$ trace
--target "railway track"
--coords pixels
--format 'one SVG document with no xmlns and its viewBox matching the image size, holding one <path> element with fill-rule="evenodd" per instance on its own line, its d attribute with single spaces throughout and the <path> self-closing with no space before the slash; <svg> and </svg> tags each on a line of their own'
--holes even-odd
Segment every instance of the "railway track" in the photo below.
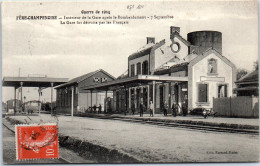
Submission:
<svg viewBox="0 0 260 166">
<path fill-rule="evenodd" d="M 221 127 L 204 125 L 186 124 L 181 123 L 169 122 L 164 122 L 148 120 L 131 118 L 121 117 L 93 117 L 91 118 L 107 119 L 112 120 L 116 120 L 128 122 L 145 124 L 158 126 L 167 127 L 183 128 L 187 129 L 204 131 L 215 132 L 226 132 L 231 133 L 246 134 L 255 135 L 259 135 L 259 130 L 251 129 L 241 129 L 235 128 Z"/>
</svg>

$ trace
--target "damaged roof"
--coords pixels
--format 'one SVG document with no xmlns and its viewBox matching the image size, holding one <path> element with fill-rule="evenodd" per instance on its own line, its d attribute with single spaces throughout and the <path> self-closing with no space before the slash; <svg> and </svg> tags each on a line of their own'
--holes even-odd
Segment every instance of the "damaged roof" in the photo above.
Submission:
<svg viewBox="0 0 260 166">
<path fill-rule="evenodd" d="M 139 49 L 134 53 L 129 56 L 128 59 L 129 60 L 135 59 L 139 57 L 150 53 L 151 49 L 155 48 L 155 49 L 160 47 L 161 46 L 165 44 L 165 40 L 161 40 L 161 41 L 155 44 L 153 43 L 149 43 L 145 45 Z"/>
<path fill-rule="evenodd" d="M 188 55 L 182 59 L 180 59 L 176 56 L 156 69 L 155 68 L 155 72 L 159 72 L 165 70 L 167 70 L 171 68 L 182 66 L 188 65 L 190 61 L 197 57 L 199 55 L 195 54 L 190 54 Z"/>
</svg>

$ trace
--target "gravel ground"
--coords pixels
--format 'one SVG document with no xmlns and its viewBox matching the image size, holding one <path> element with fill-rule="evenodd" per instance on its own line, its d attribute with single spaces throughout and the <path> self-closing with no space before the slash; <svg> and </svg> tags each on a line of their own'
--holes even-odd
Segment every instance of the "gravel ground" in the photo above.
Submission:
<svg viewBox="0 0 260 166">
<path fill-rule="evenodd" d="M 59 133 L 63 135 L 68 135 L 79 139 L 88 141 L 111 149 L 115 149 L 133 156 L 139 160 L 145 162 L 252 162 L 259 161 L 259 136 L 255 136 L 242 134 L 223 133 L 200 131 L 195 131 L 187 129 L 172 128 L 156 126 L 111 120 L 97 119 L 82 117 L 76 117 L 72 118 L 68 116 L 60 116 L 57 118 L 42 114 L 41 116 L 35 116 L 30 118 L 23 116 L 11 117 L 24 121 L 30 121 L 30 123 L 49 122 L 53 122 L 57 121 L 59 125 Z"/>
</svg>

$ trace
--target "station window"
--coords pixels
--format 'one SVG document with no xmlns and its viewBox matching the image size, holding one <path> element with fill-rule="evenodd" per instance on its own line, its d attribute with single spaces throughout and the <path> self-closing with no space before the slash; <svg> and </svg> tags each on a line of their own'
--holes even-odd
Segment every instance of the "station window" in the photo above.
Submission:
<svg viewBox="0 0 260 166">
<path fill-rule="evenodd" d="M 133 63 L 131 66 L 131 76 L 132 78 L 135 74 L 135 65 Z"/>
<path fill-rule="evenodd" d="M 148 73 L 148 61 L 144 61 L 142 65 L 142 73 L 143 75 L 147 75 Z"/>
<path fill-rule="evenodd" d="M 137 75 L 141 74 L 141 63 L 139 63 L 141 62 L 137 63 Z"/>
<path fill-rule="evenodd" d="M 208 102 L 208 84 L 198 84 L 198 102 Z"/>
<path fill-rule="evenodd" d="M 227 97 L 227 85 L 219 85 L 218 88 L 218 98 Z"/>
</svg>

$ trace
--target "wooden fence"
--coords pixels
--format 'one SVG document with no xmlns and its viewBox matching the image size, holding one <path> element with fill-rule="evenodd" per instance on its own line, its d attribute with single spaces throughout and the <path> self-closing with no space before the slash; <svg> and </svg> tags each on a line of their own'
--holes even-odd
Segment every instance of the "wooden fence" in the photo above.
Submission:
<svg viewBox="0 0 260 166">
<path fill-rule="evenodd" d="M 236 117 L 255 118 L 259 118 L 259 98 L 254 96 L 238 96 L 236 97 L 216 98 L 213 99 L 213 110 L 215 113 L 216 111 L 218 116 L 231 117 Z"/>
</svg>

